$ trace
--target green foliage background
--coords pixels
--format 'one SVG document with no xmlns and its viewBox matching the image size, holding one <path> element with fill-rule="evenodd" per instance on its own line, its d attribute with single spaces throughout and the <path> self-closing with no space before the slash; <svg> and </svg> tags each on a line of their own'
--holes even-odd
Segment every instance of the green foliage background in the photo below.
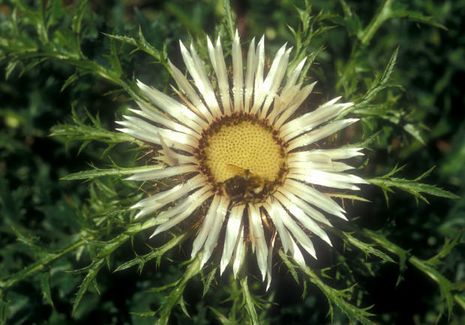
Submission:
<svg viewBox="0 0 465 325">
<path fill-rule="evenodd" d="M 321 258 L 305 270 L 297 270 L 282 252 L 275 259 L 273 288 L 266 292 L 250 266 L 250 276 L 234 281 L 228 273 L 221 278 L 213 266 L 199 273 L 195 261 L 188 262 L 190 246 L 186 236 L 175 234 L 148 241 L 151 223 L 134 223 L 127 208 L 144 194 L 138 187 L 120 179 L 134 167 L 144 162 L 138 143 L 115 131 L 115 120 L 132 105 L 138 95 L 133 83 L 137 77 L 169 93 L 170 75 L 164 68 L 167 56 L 180 63 L 177 39 L 196 41 L 202 49 L 206 34 L 221 34 L 226 43 L 233 24 L 223 3 L 214 1 L 22 1 L 0 1 L 0 97 L 0 323 L 21 324 L 97 323 L 102 324 L 150 324 L 157 320 L 198 324 L 221 323 L 284 323 L 309 324 L 358 322 L 390 324 L 465 323 L 465 256 L 463 231 L 465 223 L 465 133 L 463 85 L 465 81 L 465 0 L 310 1 L 233 1 L 231 7 L 244 40 L 266 34 L 269 55 L 286 41 L 295 46 L 295 54 L 318 53 L 307 76 L 318 81 L 318 94 L 312 100 L 317 103 L 339 95 L 358 104 L 352 114 L 362 117 L 363 126 L 344 135 L 344 142 L 366 141 L 368 159 L 360 162 L 360 173 L 371 182 L 360 194 L 371 202 L 345 200 L 351 225 L 341 225 L 335 234 L 335 250 L 320 245 Z M 327 315 L 333 305 L 332 318 Z"/>
</svg>

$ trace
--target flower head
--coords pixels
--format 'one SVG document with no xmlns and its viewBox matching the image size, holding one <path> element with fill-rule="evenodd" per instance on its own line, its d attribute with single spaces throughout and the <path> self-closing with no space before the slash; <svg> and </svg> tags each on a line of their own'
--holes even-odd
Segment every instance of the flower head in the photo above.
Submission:
<svg viewBox="0 0 465 325">
<path fill-rule="evenodd" d="M 135 174 L 128 179 L 138 181 L 152 181 L 173 177 L 178 181 L 169 189 L 155 194 L 138 202 L 134 208 L 139 210 L 137 217 L 155 214 L 159 224 L 152 236 L 165 231 L 190 218 L 196 218 L 202 222 L 193 242 L 192 257 L 202 251 L 201 266 L 209 260 L 215 249 L 221 254 L 220 269 L 222 273 L 230 263 L 236 276 L 249 246 L 255 254 L 263 280 L 271 278 L 271 261 L 274 244 L 278 240 L 285 251 L 290 253 L 298 263 L 305 264 L 301 249 L 317 258 L 312 239 L 315 235 L 331 245 L 325 228 L 331 227 L 327 214 L 346 219 L 344 209 L 323 191 L 327 188 L 358 190 L 357 184 L 366 182 L 361 178 L 345 172 L 352 167 L 340 161 L 362 155 L 359 148 L 316 149 L 317 142 L 354 123 L 358 120 L 339 118 L 353 103 L 339 103 L 338 97 L 311 111 L 300 115 L 296 112 L 311 93 L 315 83 L 305 85 L 300 81 L 306 60 L 302 60 L 293 70 L 288 67 L 291 50 L 284 45 L 279 49 L 266 73 L 263 37 L 256 46 L 253 39 L 246 54 L 243 58 L 239 37 L 236 33 L 232 46 L 232 77 L 228 74 L 220 39 L 214 45 L 208 38 L 208 51 L 213 71 L 210 79 L 203 62 L 192 45 L 189 50 L 180 42 L 181 53 L 189 74 L 190 80 L 170 62 L 171 72 L 177 86 L 175 99 L 139 81 L 138 86 L 147 101 L 138 101 L 139 109 L 133 111 L 137 116 L 125 116 L 119 130 L 161 148 L 156 169 Z"/>
</svg>

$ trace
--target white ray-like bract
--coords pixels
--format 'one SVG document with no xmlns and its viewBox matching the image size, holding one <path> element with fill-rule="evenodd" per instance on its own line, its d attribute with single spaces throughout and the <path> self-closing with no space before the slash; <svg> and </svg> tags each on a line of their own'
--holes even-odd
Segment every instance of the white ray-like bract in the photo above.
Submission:
<svg viewBox="0 0 465 325">
<path fill-rule="evenodd" d="M 201 252 L 201 266 L 211 260 L 218 261 L 221 274 L 231 265 L 234 275 L 238 274 L 247 252 L 255 254 L 262 279 L 270 285 L 274 247 L 279 246 L 299 264 L 306 265 L 304 252 L 316 259 L 318 255 L 313 242 L 316 238 L 332 245 L 326 229 L 332 227 L 331 220 L 335 217 L 347 220 L 345 210 L 324 191 L 328 189 L 359 190 L 359 185 L 367 182 L 360 177 L 346 172 L 354 169 L 345 160 L 364 155 L 361 148 L 342 147 L 328 149 L 320 148 L 319 142 L 359 120 L 345 117 L 354 104 L 341 102 L 341 97 L 332 99 L 315 109 L 300 113 L 302 106 L 314 89 L 315 83 L 304 84 L 302 72 L 308 70 L 306 58 L 297 62 L 290 68 L 292 48 L 283 45 L 272 60 L 265 60 L 265 41 L 263 36 L 257 44 L 253 38 L 247 51 L 243 51 L 237 31 L 233 41 L 230 60 L 225 59 L 220 37 L 213 42 L 207 37 L 207 52 L 211 69 L 206 69 L 206 64 L 192 45 L 187 47 L 180 41 L 180 51 L 188 73 L 168 62 L 171 74 L 177 86 L 174 90 L 176 98 L 169 96 L 154 88 L 136 81 L 143 99 L 137 102 L 139 108 L 129 110 L 135 115 L 122 117 L 118 130 L 157 147 L 160 154 L 154 169 L 136 173 L 126 179 L 131 181 L 162 182 L 171 186 L 140 201 L 131 208 L 138 210 L 136 217 L 152 216 L 157 219 L 154 236 L 185 222 L 187 226 L 197 224 L 193 241 L 192 259 Z"/>
</svg>

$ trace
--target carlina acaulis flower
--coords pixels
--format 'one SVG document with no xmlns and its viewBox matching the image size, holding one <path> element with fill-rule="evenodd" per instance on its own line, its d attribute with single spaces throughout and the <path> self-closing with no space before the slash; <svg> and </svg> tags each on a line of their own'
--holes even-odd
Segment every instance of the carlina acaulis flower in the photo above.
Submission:
<svg viewBox="0 0 465 325">
<path fill-rule="evenodd" d="M 137 101 L 139 108 L 131 110 L 137 116 L 124 116 L 119 130 L 160 148 L 159 162 L 152 170 L 137 173 L 127 179 L 135 181 L 156 181 L 167 178 L 180 179 L 172 188 L 147 197 L 132 207 L 138 210 L 136 218 L 151 215 L 158 220 L 153 236 L 173 228 L 188 218 L 196 218 L 201 225 L 193 241 L 192 258 L 202 251 L 201 266 L 208 261 L 215 249 L 221 255 L 220 268 L 221 274 L 230 263 L 235 276 L 238 272 L 249 248 L 255 254 L 262 279 L 270 284 L 272 252 L 276 241 L 300 264 L 306 264 L 301 249 L 317 259 L 312 239 L 315 235 L 331 245 L 326 229 L 331 226 L 327 214 L 346 220 L 344 209 L 322 190 L 328 188 L 358 190 L 357 184 L 366 183 L 363 179 L 347 172 L 352 167 L 340 161 L 362 155 L 361 148 L 344 148 L 320 149 L 315 145 L 321 140 L 354 123 L 357 119 L 340 117 L 354 104 L 340 102 L 340 98 L 335 98 L 311 111 L 300 115 L 295 113 L 311 93 L 315 85 L 299 82 L 306 60 L 299 62 L 293 70 L 288 66 L 291 49 L 283 45 L 276 54 L 269 69 L 265 69 L 265 48 L 263 36 L 256 46 L 254 38 L 250 43 L 246 56 L 243 56 L 238 32 L 232 42 L 232 68 L 227 68 L 220 39 L 214 44 L 207 38 L 209 56 L 214 73 L 210 78 L 194 46 L 188 49 L 180 42 L 181 53 L 191 79 L 170 62 L 171 73 L 177 85 L 175 99 L 138 80 L 137 84 L 145 100 Z"/>
</svg>

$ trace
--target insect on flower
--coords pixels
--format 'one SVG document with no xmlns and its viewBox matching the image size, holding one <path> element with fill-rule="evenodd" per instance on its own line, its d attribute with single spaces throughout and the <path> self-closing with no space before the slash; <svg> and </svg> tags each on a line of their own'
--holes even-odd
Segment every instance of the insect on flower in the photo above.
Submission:
<svg viewBox="0 0 465 325">
<path fill-rule="evenodd" d="M 254 173 L 248 169 L 244 169 L 238 166 L 233 165 L 229 164 L 230 167 L 236 169 L 237 173 L 236 175 L 226 180 L 223 184 L 224 190 L 231 200 L 232 203 L 237 202 L 240 204 L 242 202 L 249 202 L 255 200 L 261 201 L 268 191 L 271 185 L 268 181 L 257 174 Z"/>
</svg>

